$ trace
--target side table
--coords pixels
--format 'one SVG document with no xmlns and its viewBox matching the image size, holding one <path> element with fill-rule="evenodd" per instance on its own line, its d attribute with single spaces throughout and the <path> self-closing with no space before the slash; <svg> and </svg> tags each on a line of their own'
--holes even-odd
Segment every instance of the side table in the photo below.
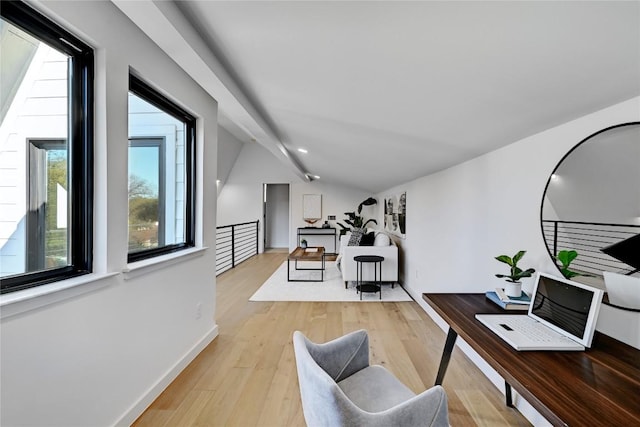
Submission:
<svg viewBox="0 0 640 427">
<path fill-rule="evenodd" d="M 382 268 L 382 262 L 384 261 L 384 257 L 375 255 L 361 255 L 353 257 L 356 262 L 356 289 L 360 294 L 360 300 L 362 300 L 362 293 L 367 292 L 374 293 L 379 292 L 381 297 L 381 290 Z M 374 281 L 363 281 L 362 268 L 363 263 L 374 263 Z"/>
</svg>

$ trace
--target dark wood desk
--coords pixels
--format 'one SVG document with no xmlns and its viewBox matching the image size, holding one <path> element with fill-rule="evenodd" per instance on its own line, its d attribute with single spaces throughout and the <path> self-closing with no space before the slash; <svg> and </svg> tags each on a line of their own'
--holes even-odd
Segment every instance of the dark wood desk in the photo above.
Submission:
<svg viewBox="0 0 640 427">
<path fill-rule="evenodd" d="M 544 351 L 520 352 L 515 350 L 475 319 L 476 313 L 506 313 L 481 294 L 423 294 L 423 298 L 450 326 L 436 383 L 442 382 L 457 335 L 461 336 L 498 374 L 540 413 L 554 425 L 625 426 L 640 426 L 640 351 L 597 331 L 591 348 L 583 352 L 548 352 Z"/>
</svg>

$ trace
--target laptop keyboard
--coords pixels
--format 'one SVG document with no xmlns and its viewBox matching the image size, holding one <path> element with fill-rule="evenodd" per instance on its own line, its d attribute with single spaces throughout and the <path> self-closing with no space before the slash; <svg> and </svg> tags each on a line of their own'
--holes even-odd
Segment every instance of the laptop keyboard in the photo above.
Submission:
<svg viewBox="0 0 640 427">
<path fill-rule="evenodd" d="M 539 327 L 542 326 L 528 317 L 516 318 L 515 317 L 509 321 L 510 325 L 515 330 L 526 336 L 531 342 L 542 343 L 556 341 L 562 336 L 553 332 L 545 327 Z"/>
</svg>

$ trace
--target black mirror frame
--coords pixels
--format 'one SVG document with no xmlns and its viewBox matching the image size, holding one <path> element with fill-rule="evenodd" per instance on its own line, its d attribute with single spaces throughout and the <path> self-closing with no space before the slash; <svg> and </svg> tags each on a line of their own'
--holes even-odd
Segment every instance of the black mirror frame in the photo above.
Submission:
<svg viewBox="0 0 640 427">
<path fill-rule="evenodd" d="M 568 156 L 569 156 L 579 147 L 584 143 L 600 134 L 617 128 L 634 125 L 640 125 L 640 121 L 635 121 L 633 122 L 628 122 L 615 125 L 604 128 L 586 137 L 569 150 L 558 162 L 553 170 L 549 175 L 542 197 L 540 208 L 540 228 L 543 241 L 548 254 L 552 260 L 554 265 L 560 274 L 562 274 L 553 254 L 552 254 L 545 237 L 543 219 L 544 202 L 552 177 L 557 171 L 560 166 Z M 611 304 L 605 299 L 603 303 L 620 309 L 629 311 L 640 312 L 640 310 L 622 307 Z"/>
</svg>

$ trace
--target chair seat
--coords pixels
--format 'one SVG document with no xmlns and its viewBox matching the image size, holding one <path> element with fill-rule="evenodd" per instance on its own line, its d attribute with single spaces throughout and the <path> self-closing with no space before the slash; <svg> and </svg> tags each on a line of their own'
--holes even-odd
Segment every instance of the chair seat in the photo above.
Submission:
<svg viewBox="0 0 640 427">
<path fill-rule="evenodd" d="M 413 392 L 403 384 L 391 373 L 380 365 L 373 365 L 365 368 L 359 371 L 338 383 L 338 385 L 351 401 L 362 410 L 373 413 L 380 412 L 391 408 L 415 396 Z"/>
</svg>

